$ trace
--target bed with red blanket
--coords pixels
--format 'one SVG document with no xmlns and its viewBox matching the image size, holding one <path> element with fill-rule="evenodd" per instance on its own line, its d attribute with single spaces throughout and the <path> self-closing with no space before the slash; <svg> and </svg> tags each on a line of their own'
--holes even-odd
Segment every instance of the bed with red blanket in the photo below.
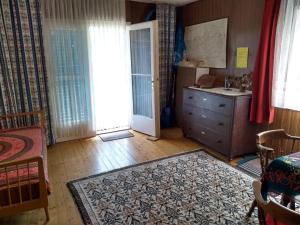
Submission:
<svg viewBox="0 0 300 225">
<path fill-rule="evenodd" d="M 48 211 L 48 202 L 47 197 L 50 192 L 47 165 L 47 149 L 45 139 L 43 126 L 33 126 L 23 127 L 16 129 L 3 129 L 3 120 L 0 132 L 0 216 L 8 216 L 19 212 L 44 207 L 47 218 L 49 218 Z M 18 116 L 25 116 L 27 120 L 33 120 L 29 117 L 42 114 L 40 112 L 35 113 L 28 113 L 9 116 L 5 116 L 6 122 L 18 122 Z M 37 118 L 44 118 L 41 116 Z"/>
</svg>

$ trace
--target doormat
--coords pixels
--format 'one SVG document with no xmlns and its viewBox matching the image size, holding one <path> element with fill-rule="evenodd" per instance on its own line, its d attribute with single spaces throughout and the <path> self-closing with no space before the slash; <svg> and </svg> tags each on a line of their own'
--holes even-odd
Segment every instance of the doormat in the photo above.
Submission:
<svg viewBox="0 0 300 225">
<path fill-rule="evenodd" d="M 99 136 L 102 140 L 104 142 L 116 140 L 121 139 L 133 137 L 135 136 L 130 132 L 127 130 L 124 131 L 120 131 L 114 132 L 109 133 L 101 134 Z"/>
<path fill-rule="evenodd" d="M 250 175 L 256 178 L 259 178 L 261 174 L 261 170 L 260 159 L 259 157 L 255 155 L 256 156 L 248 156 L 243 159 L 239 161 L 237 167 L 248 173 Z"/>
</svg>

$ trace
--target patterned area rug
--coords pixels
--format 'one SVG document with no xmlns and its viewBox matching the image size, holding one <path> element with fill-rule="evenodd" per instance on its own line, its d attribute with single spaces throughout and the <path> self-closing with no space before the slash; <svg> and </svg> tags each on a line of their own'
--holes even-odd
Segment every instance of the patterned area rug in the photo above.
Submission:
<svg viewBox="0 0 300 225">
<path fill-rule="evenodd" d="M 245 216 L 254 198 L 251 184 L 253 179 L 245 174 L 201 151 L 198 150 L 193 152 L 185 153 L 171 157 L 141 164 L 69 182 L 68 186 L 73 195 L 82 217 L 85 224 L 206 224 L 237 224 L 241 225 L 248 224 L 259 224 L 256 215 L 247 220 Z"/>
</svg>

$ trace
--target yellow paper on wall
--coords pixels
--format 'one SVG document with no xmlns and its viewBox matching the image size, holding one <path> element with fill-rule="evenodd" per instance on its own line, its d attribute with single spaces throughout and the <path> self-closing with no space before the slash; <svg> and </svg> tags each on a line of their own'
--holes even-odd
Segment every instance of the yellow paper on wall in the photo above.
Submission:
<svg viewBox="0 0 300 225">
<path fill-rule="evenodd" d="M 248 56 L 249 48 L 247 47 L 240 47 L 238 48 L 237 48 L 236 65 L 237 68 L 247 68 L 248 66 Z"/>
</svg>

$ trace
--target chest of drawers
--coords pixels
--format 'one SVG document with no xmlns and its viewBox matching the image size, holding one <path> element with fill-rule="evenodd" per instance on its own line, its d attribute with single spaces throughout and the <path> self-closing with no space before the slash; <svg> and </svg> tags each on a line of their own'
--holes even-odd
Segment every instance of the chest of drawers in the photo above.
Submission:
<svg viewBox="0 0 300 225">
<path fill-rule="evenodd" d="M 206 145 L 222 154 L 230 159 L 242 155 L 256 151 L 255 142 L 256 144 L 256 132 L 258 132 L 258 127 L 254 124 L 248 123 L 248 118 L 251 95 L 250 94 L 238 95 L 227 95 L 212 93 L 203 90 L 199 90 L 188 88 L 184 88 L 183 95 L 183 130 L 186 137 L 192 138 Z"/>
</svg>

